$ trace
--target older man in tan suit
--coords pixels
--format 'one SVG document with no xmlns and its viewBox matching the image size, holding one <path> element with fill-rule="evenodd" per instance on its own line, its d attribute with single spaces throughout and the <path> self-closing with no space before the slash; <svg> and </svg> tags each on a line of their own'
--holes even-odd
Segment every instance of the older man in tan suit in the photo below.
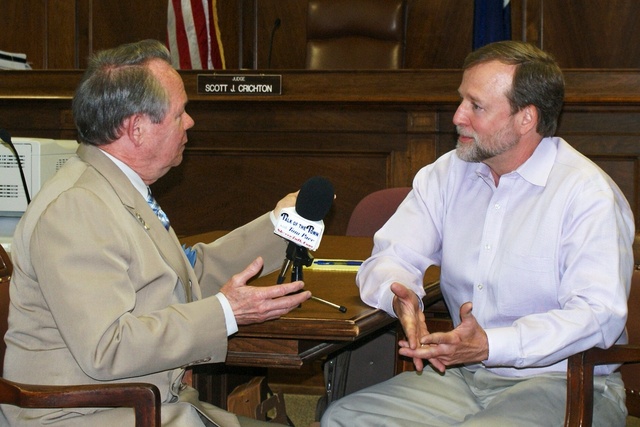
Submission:
<svg viewBox="0 0 640 427">
<path fill-rule="evenodd" d="M 237 330 L 237 325 L 268 320 L 283 315 L 311 296 L 299 282 L 264 288 L 246 286 L 247 280 L 259 273 L 277 270 L 285 251 L 285 242 L 273 234 L 273 222 L 268 213 L 214 243 L 194 245 L 195 261 L 193 267 L 170 226 L 165 227 L 147 201 L 148 186 L 181 162 L 187 131 L 195 123 L 185 110 L 187 98 L 181 78 L 171 65 L 166 48 L 156 41 L 145 41 L 98 53 L 93 59 L 74 97 L 74 114 L 81 144 L 76 157 L 71 158 L 33 200 L 16 230 L 12 252 L 15 268 L 10 290 L 11 300 L 4 377 L 28 384 L 72 384 L 140 381 L 153 383 L 161 390 L 163 426 L 250 426 L 262 423 L 236 416 L 198 400 L 197 392 L 181 383 L 185 368 L 194 364 L 225 361 L 228 336 Z M 23 410 L 10 406 L 1 407 L 11 425 L 118 426 L 133 425 L 133 412 L 128 409 L 65 409 Z M 280 200 L 274 212 L 295 204 L 295 193 Z"/>
</svg>

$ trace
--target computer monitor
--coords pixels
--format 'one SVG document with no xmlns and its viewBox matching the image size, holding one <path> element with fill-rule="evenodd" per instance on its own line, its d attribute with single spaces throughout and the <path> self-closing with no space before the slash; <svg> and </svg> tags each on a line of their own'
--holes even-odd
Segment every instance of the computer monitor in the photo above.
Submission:
<svg viewBox="0 0 640 427">
<path fill-rule="evenodd" d="M 31 198 L 39 191 L 43 184 L 59 170 L 69 157 L 75 154 L 78 146 L 77 142 L 73 140 L 16 137 L 11 139 L 19 156 L 29 194 Z M 27 206 L 27 200 L 16 157 L 8 144 L 0 141 L 0 243 L 9 251 L 15 227 Z"/>
</svg>

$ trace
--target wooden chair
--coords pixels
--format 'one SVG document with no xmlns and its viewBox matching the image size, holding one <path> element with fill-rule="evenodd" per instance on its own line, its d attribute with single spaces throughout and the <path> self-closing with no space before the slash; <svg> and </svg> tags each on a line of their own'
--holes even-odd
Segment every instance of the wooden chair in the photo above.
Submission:
<svg viewBox="0 0 640 427">
<path fill-rule="evenodd" d="M 591 426 L 593 411 L 593 374 L 595 365 L 618 363 L 625 363 L 621 369 L 626 392 L 626 404 L 629 414 L 627 425 L 640 425 L 640 371 L 640 317 L 640 270 L 636 269 L 633 274 L 631 289 L 628 305 L 629 309 L 629 316 L 627 322 L 627 327 L 630 345 L 617 345 L 605 350 L 604 349 L 594 348 L 571 356 L 568 361 L 567 384 L 567 405 L 565 421 L 565 427 Z"/>
<path fill-rule="evenodd" d="M 160 410 L 161 406 L 159 389 L 153 384 L 139 383 L 75 385 L 66 386 L 36 385 L 19 384 L 0 377 L 0 403 L 13 405 L 28 408 L 62 408 L 85 407 L 132 407 L 135 412 L 135 427 L 160 427 Z M 7 330 L 7 316 L 10 303 L 9 296 L 9 283 L 13 268 L 9 257 L 4 248 L 0 245 L 0 336 L 4 337 Z M 0 340 L 0 374 L 1 376 L 6 346 L 4 340 Z"/>
<path fill-rule="evenodd" d="M 306 69 L 399 69 L 404 67 L 404 60 L 406 25 L 406 0 L 309 0 L 307 14 L 307 40 Z"/>
</svg>

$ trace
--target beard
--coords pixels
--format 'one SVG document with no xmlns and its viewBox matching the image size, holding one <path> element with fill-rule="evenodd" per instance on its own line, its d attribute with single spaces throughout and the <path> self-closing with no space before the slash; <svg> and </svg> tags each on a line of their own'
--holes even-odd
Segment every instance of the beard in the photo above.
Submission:
<svg viewBox="0 0 640 427">
<path fill-rule="evenodd" d="M 516 146 L 520 139 L 511 125 L 507 125 L 494 134 L 483 137 L 481 137 L 475 132 L 470 135 L 466 135 L 474 140 L 470 143 L 462 143 L 458 140 L 456 147 L 456 153 L 461 160 L 468 162 L 481 162 L 501 154 Z M 456 129 L 459 135 L 463 134 L 462 128 L 458 125 Z"/>
</svg>

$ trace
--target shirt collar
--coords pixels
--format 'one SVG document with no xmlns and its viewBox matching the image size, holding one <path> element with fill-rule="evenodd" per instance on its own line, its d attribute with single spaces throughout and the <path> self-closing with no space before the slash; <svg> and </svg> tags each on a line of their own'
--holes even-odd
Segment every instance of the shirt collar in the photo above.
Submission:
<svg viewBox="0 0 640 427">
<path fill-rule="evenodd" d="M 511 173 L 516 173 L 524 179 L 534 185 L 544 187 L 546 184 L 556 159 L 559 138 L 555 137 L 548 137 L 542 139 L 530 157 L 519 167 Z M 485 163 L 476 163 L 475 176 L 480 177 L 486 180 L 493 180 L 490 169 Z"/>
<path fill-rule="evenodd" d="M 146 199 L 148 194 L 148 187 L 143 181 L 141 177 L 132 169 L 126 164 L 120 160 L 103 150 L 101 150 L 108 158 L 112 160 L 119 169 L 125 174 L 136 190 L 140 192 L 144 199 Z"/>
<path fill-rule="evenodd" d="M 558 138 L 547 137 L 542 139 L 529 159 L 528 159 L 515 171 L 526 180 L 531 183 L 538 186 L 544 187 L 546 184 L 556 159 L 558 148 Z"/>
</svg>

